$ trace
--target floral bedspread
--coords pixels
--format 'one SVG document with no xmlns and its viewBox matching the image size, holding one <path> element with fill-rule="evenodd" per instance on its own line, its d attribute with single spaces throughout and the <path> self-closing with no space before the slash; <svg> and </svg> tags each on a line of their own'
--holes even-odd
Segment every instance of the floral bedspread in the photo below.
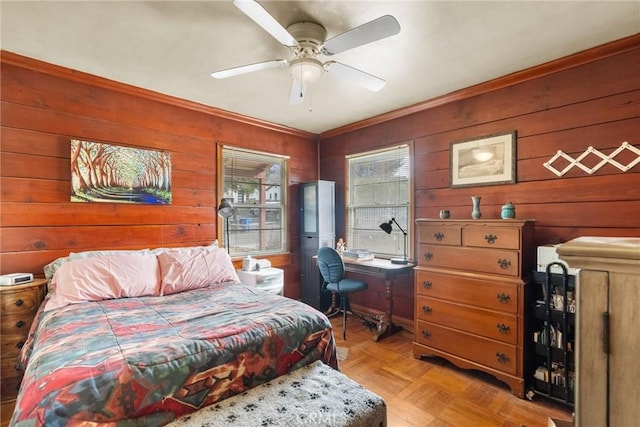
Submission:
<svg viewBox="0 0 640 427">
<path fill-rule="evenodd" d="M 26 369 L 11 424 L 17 426 L 105 425 L 120 426 L 158 426 L 318 360 L 337 368 L 336 349 L 330 322 L 323 314 L 300 302 L 264 292 L 238 283 L 226 283 L 167 296 L 130 298 L 76 304 L 39 314 L 30 343 L 24 348 L 23 361 Z"/>
</svg>

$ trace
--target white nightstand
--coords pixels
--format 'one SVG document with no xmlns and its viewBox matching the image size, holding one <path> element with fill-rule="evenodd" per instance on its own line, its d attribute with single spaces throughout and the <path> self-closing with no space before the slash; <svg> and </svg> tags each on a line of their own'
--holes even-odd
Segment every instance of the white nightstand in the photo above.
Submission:
<svg viewBox="0 0 640 427">
<path fill-rule="evenodd" d="M 265 268 L 253 271 L 245 271 L 238 268 L 237 272 L 241 282 L 248 285 L 257 287 L 258 288 L 274 294 L 283 295 L 284 279 L 284 272 L 282 269 L 269 267 L 271 268 Z"/>
</svg>

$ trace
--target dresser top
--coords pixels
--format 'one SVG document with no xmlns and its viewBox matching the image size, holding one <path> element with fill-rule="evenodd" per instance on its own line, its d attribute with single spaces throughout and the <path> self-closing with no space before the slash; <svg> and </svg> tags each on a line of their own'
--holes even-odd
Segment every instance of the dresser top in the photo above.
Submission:
<svg viewBox="0 0 640 427">
<path fill-rule="evenodd" d="M 47 279 L 43 278 L 34 278 L 34 280 L 30 282 L 13 285 L 0 286 L 0 292 L 7 292 L 19 290 L 34 287 L 43 285 L 47 283 Z"/>
<path fill-rule="evenodd" d="M 419 218 L 415 219 L 416 223 L 425 222 L 430 222 L 446 224 L 489 224 L 493 225 L 498 224 L 502 225 L 517 224 L 522 224 L 531 222 L 535 222 L 535 219 L 517 219 L 519 218 L 511 219 L 451 219 L 429 218 Z"/>
</svg>

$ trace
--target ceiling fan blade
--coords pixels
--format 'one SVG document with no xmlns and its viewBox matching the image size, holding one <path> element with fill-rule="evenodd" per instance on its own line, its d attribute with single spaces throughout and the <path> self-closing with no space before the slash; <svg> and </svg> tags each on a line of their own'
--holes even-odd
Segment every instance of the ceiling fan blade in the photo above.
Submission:
<svg viewBox="0 0 640 427">
<path fill-rule="evenodd" d="M 397 20 L 392 15 L 386 15 L 359 26 L 334 37 L 326 41 L 321 50 L 324 55 L 332 55 L 360 46 L 398 34 L 401 28 Z"/>
<path fill-rule="evenodd" d="M 235 76 L 257 71 L 260 71 L 265 69 L 281 67 L 287 66 L 288 62 L 285 60 L 281 59 L 279 60 L 275 60 L 257 63 L 236 67 L 214 72 L 211 73 L 211 76 L 217 79 L 221 79 Z"/>
<path fill-rule="evenodd" d="M 290 47 L 298 46 L 298 43 L 294 37 L 278 22 L 258 3 L 253 0 L 234 0 L 233 4 L 256 23 L 281 43 L 285 46 Z"/>
<path fill-rule="evenodd" d="M 357 84 L 369 90 L 376 92 L 382 89 L 386 84 L 385 80 L 377 77 L 355 68 L 333 61 L 329 61 L 324 64 L 324 67 L 329 74 L 336 76 L 346 81 Z"/>
<path fill-rule="evenodd" d="M 296 105 L 300 104 L 304 101 L 304 97 L 307 88 L 307 84 L 301 82 L 300 80 L 292 79 L 292 83 L 289 100 L 289 105 Z"/>
</svg>

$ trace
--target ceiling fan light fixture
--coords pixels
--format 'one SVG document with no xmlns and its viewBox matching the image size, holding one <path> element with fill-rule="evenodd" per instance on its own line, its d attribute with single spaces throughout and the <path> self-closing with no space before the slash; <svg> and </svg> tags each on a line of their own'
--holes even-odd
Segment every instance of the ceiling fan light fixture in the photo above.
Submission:
<svg viewBox="0 0 640 427">
<path fill-rule="evenodd" d="M 323 72 L 325 71 L 323 65 L 319 60 L 312 58 L 302 58 L 291 61 L 290 70 L 291 77 L 295 80 L 297 80 L 305 84 L 309 84 L 317 81 L 321 77 Z"/>
</svg>

